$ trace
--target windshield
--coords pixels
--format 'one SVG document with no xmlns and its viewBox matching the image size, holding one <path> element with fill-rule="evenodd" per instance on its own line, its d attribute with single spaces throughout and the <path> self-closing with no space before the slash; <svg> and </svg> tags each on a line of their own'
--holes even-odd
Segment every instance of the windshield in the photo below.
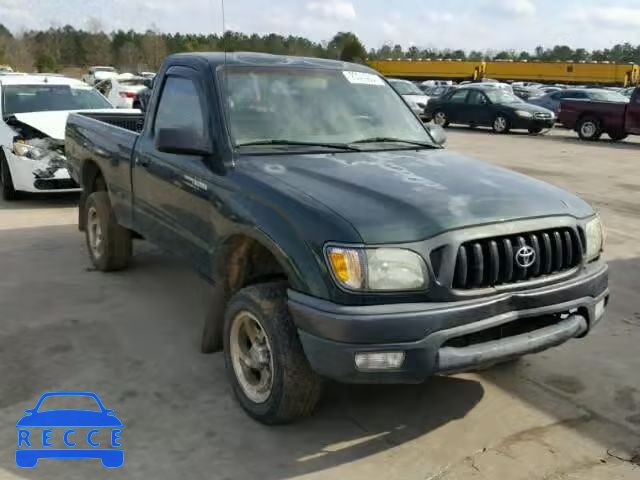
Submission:
<svg viewBox="0 0 640 480">
<path fill-rule="evenodd" d="M 377 74 L 362 72 L 322 69 L 301 68 L 237 67 L 228 67 L 223 78 L 227 81 L 228 97 L 228 117 L 233 145 L 238 146 L 253 142 L 279 141 L 281 148 L 282 140 L 300 143 L 325 144 L 346 144 L 372 138 L 397 138 L 406 141 L 433 143 L 427 131 L 402 100 Z"/>
<path fill-rule="evenodd" d="M 520 98 L 509 92 L 505 90 L 496 88 L 497 89 L 485 89 L 484 91 L 485 93 L 492 103 L 498 104 L 517 103 L 525 103 Z"/>
<path fill-rule="evenodd" d="M 397 92 L 402 95 L 423 95 L 423 93 L 417 86 L 410 82 L 400 81 L 396 81 L 390 80 L 390 83 Z"/>
<path fill-rule="evenodd" d="M 589 93 L 590 98 L 597 101 L 619 102 L 623 102 L 625 103 L 629 101 L 629 98 L 617 92 L 604 90 L 594 90 Z"/>
<path fill-rule="evenodd" d="M 48 111 L 73 110 L 96 109 L 112 108 L 111 104 L 94 89 L 86 86 L 52 85 L 8 85 L 3 88 L 3 115 L 6 117 L 13 114 L 20 113 Z"/>
</svg>

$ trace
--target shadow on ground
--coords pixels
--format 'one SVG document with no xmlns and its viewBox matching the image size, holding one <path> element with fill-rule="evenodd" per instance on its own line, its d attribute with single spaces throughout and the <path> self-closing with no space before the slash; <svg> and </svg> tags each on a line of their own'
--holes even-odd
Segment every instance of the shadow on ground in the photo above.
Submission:
<svg viewBox="0 0 640 480">
<path fill-rule="evenodd" d="M 17 199 L 10 201 L 4 201 L 0 200 L 0 210 L 44 209 L 53 209 L 77 206 L 79 198 L 79 193 L 66 193 L 62 194 L 58 193 L 34 194 L 19 191 Z"/>
<path fill-rule="evenodd" d="M 472 378 L 439 377 L 415 386 L 355 386 L 331 385 L 318 415 L 303 422 L 285 427 L 265 427 L 248 418 L 237 405 L 227 383 L 221 354 L 202 355 L 197 352 L 208 287 L 178 262 L 144 243 L 137 245 L 135 263 L 129 271 L 105 275 L 90 270 L 82 241 L 74 226 L 4 231 L 0 243 L 0 271 L 12 274 L 0 277 L 0 305 L 4 306 L 0 334 L 0 423 L 11 429 L 25 408 L 31 408 L 42 392 L 57 390 L 84 390 L 97 392 L 107 408 L 113 408 L 124 424 L 125 466 L 128 478 L 228 478 L 277 480 L 328 469 L 408 444 L 471 412 L 485 394 L 484 381 L 496 384 L 511 395 L 553 416 L 555 405 L 532 393 L 532 387 L 578 405 L 585 419 L 569 426 L 606 444 L 638 434 L 632 421 L 640 411 L 633 390 L 617 395 L 627 404 L 629 421 L 605 417 L 601 400 L 610 386 L 600 384 L 603 376 L 588 375 L 597 362 L 626 362 L 630 353 L 612 342 L 606 350 L 608 357 L 588 358 L 593 347 L 574 341 L 545 358 L 546 353 L 513 367 L 503 367 L 485 374 L 483 383 Z M 597 345 L 613 331 L 622 336 L 626 327 L 637 329 L 640 316 L 633 296 L 640 286 L 638 258 L 611 262 L 614 279 L 613 326 L 601 328 L 583 341 Z M 41 461 L 44 468 L 18 471 L 13 465 L 14 436 L 7 435 L 0 439 L 1 466 L 26 478 L 101 478 L 109 473 L 96 462 Z M 632 390 L 639 378 L 628 371 L 629 376 L 618 380 Z M 606 428 L 596 427 L 593 420 L 603 421 Z"/>
</svg>

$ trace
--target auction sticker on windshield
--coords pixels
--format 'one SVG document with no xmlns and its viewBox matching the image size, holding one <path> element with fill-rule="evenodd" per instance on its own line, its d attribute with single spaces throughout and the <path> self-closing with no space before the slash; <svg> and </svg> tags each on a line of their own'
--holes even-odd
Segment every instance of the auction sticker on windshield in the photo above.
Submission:
<svg viewBox="0 0 640 480">
<path fill-rule="evenodd" d="M 370 73 L 365 72 L 349 71 L 344 71 L 342 72 L 349 82 L 353 84 L 378 85 L 383 86 L 384 82 L 378 75 Z"/>
</svg>

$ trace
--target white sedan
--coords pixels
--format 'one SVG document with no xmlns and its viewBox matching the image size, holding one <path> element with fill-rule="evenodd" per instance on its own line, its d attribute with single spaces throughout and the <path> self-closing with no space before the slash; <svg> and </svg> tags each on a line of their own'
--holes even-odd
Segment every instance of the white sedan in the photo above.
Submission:
<svg viewBox="0 0 640 480">
<path fill-rule="evenodd" d="M 113 106 L 93 88 L 78 80 L 56 76 L 34 75 L 9 76 L 0 76 L 0 135 L 0 193 L 5 200 L 14 200 L 19 192 L 68 192 L 79 191 L 79 185 L 71 178 L 67 167 L 64 149 L 65 126 L 68 114 L 73 111 L 102 111 L 113 112 Z"/>
<path fill-rule="evenodd" d="M 104 80 L 96 84 L 95 88 L 107 98 L 111 104 L 117 108 L 132 108 L 136 94 L 146 88 L 144 77 L 136 76 L 129 74 L 123 74 L 116 77 Z"/>
</svg>

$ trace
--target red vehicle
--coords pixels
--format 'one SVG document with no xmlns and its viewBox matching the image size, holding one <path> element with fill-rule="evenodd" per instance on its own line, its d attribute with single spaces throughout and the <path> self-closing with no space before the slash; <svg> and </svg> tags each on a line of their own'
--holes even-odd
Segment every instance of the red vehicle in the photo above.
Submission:
<svg viewBox="0 0 640 480">
<path fill-rule="evenodd" d="M 640 86 L 632 94 L 629 102 L 622 103 L 615 101 L 597 101 L 565 100 L 561 102 L 558 117 L 558 122 L 568 128 L 576 131 L 582 140 L 598 140 L 604 132 L 614 141 L 622 140 L 630 134 L 640 135 Z"/>
</svg>

